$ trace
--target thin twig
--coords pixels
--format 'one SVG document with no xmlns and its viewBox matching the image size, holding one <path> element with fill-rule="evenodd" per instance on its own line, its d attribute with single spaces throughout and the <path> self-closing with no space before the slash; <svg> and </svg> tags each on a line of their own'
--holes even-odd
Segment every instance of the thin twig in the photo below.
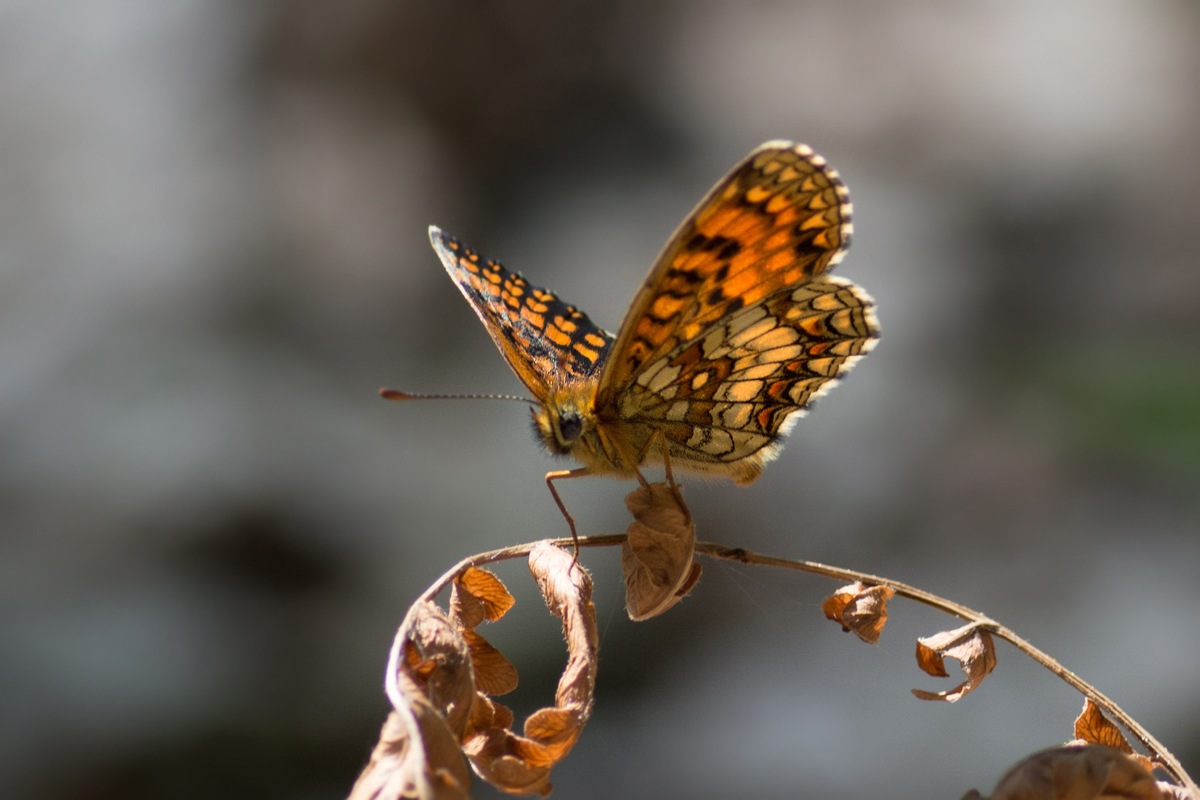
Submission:
<svg viewBox="0 0 1200 800">
<path fill-rule="evenodd" d="M 1200 790 L 1176 758 L 1144 728 L 1108 697 L 1006 627 L 979 612 L 911 586 L 882 577 L 814 562 L 769 556 L 738 548 L 732 548 L 713 543 L 696 542 L 695 552 L 714 558 L 730 560 L 749 565 L 777 567 L 819 575 L 847 582 L 857 581 L 869 585 L 886 586 L 899 595 L 976 624 L 1009 643 L 1090 699 L 1131 734 L 1163 769 L 1195 796 L 1200 797 Z M 528 557 L 537 541 L 477 554 L 461 561 L 445 573 L 420 596 L 410 609 L 409 614 L 419 605 L 432 600 L 466 569 L 516 558 Z M 404 702 L 394 681 L 404 647 L 401 632 L 408 630 L 407 615 L 391 648 L 386 679 L 386 692 L 393 703 Z M 624 534 L 579 537 L 577 543 L 580 548 L 622 545 L 627 538 Z M 576 544 L 571 538 L 552 540 L 553 545 L 564 547 Z"/>
<path fill-rule="evenodd" d="M 908 585 L 873 575 L 811 562 L 767 556 L 738 548 L 731 548 L 715 544 L 697 542 L 696 551 L 711 557 L 736 561 L 747 564 L 779 567 L 821 575 L 845 581 L 858 581 L 864 584 L 887 586 L 898 595 L 935 608 L 987 629 L 995 636 L 1006 641 L 1090 699 L 1129 732 L 1174 779 L 1199 797 L 1200 791 L 1180 763 L 1161 743 L 1111 699 L 1067 669 L 1058 661 L 1034 646 L 1011 630 L 985 615 L 953 602 Z"/>
</svg>

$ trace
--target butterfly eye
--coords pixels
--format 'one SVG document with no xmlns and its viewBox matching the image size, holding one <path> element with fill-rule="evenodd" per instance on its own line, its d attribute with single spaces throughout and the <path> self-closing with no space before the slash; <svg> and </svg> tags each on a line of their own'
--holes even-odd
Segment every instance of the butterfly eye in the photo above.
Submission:
<svg viewBox="0 0 1200 800">
<path fill-rule="evenodd" d="M 562 440 L 567 443 L 573 442 L 581 436 L 583 424 L 582 419 L 578 412 L 574 411 L 566 411 L 559 417 L 559 430 Z"/>
</svg>

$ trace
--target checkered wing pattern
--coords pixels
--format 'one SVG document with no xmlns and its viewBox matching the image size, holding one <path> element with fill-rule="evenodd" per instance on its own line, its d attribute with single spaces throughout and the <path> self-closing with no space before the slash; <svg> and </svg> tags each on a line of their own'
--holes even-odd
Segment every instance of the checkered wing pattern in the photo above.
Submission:
<svg viewBox="0 0 1200 800">
<path fill-rule="evenodd" d="M 673 462 L 728 474 L 743 482 L 752 481 L 796 418 L 874 345 L 879 333 L 870 296 L 851 282 L 825 274 L 842 259 L 852 231 L 847 193 L 835 171 L 804 145 L 771 141 L 752 153 L 712 190 L 669 241 L 634 301 L 601 378 L 597 408 L 613 408 L 629 430 L 659 429 L 669 442 Z"/>
<path fill-rule="evenodd" d="M 596 381 L 615 337 L 594 324 L 587 316 L 549 291 L 530 285 L 520 274 L 509 271 L 495 261 L 484 258 L 438 228 L 430 227 L 430 239 L 446 270 L 474 309 L 510 366 L 533 395 L 544 403 L 552 388 L 580 381 Z"/>
<path fill-rule="evenodd" d="M 639 372 L 633 385 L 618 397 L 621 418 L 660 429 L 670 443 L 673 460 L 714 464 L 739 462 L 772 447 L 811 402 L 835 386 L 838 377 L 847 371 L 876 343 L 877 330 L 871 297 L 851 282 L 830 276 L 805 281 L 800 287 L 781 289 L 763 300 L 729 314 L 697 336 L 684 341 Z"/>
</svg>

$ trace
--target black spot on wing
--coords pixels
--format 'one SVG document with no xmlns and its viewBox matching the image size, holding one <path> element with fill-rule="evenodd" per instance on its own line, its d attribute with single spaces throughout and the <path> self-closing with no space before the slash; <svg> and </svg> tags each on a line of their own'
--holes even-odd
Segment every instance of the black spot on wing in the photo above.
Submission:
<svg viewBox="0 0 1200 800">
<path fill-rule="evenodd" d="M 737 240 L 728 240 L 721 249 L 718 254 L 719 258 L 727 261 L 737 255 L 742 250 L 742 245 Z"/>
<path fill-rule="evenodd" d="M 693 286 L 702 282 L 704 277 L 695 269 L 684 269 L 673 267 L 667 271 L 666 278 L 673 279 L 677 278 L 688 284 Z"/>
</svg>

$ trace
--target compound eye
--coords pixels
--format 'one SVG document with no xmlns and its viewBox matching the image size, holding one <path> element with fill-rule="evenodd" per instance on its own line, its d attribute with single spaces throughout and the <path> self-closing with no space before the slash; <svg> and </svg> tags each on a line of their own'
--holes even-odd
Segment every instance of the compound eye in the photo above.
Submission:
<svg viewBox="0 0 1200 800">
<path fill-rule="evenodd" d="M 559 420 L 559 430 L 562 440 L 567 443 L 572 442 L 578 439 L 582 432 L 583 422 L 581 417 L 577 412 L 571 411 L 563 413 Z"/>
</svg>

